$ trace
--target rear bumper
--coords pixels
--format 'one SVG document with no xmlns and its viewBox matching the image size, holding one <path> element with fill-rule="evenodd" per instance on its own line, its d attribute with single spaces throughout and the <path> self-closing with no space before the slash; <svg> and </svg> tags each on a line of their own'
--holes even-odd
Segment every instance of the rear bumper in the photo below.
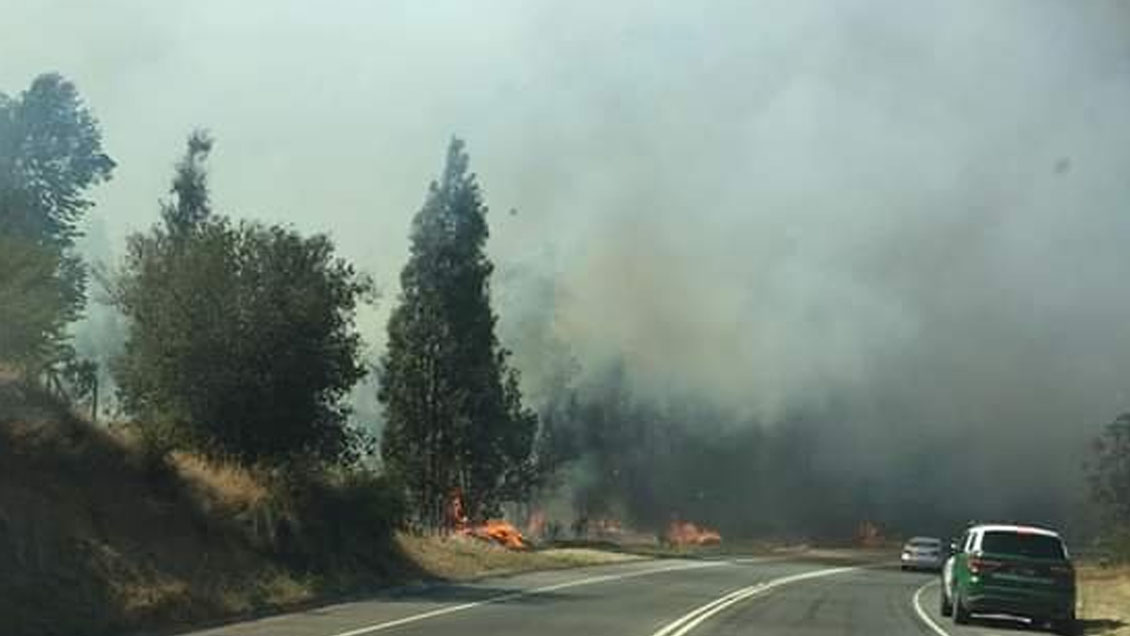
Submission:
<svg viewBox="0 0 1130 636">
<path fill-rule="evenodd" d="M 922 569 L 938 570 L 942 568 L 943 562 L 940 558 L 929 557 L 911 556 L 904 555 L 900 558 L 901 566 L 905 568 Z"/>
<path fill-rule="evenodd" d="M 1075 607 L 1075 596 L 1074 592 L 1032 594 L 1024 591 L 1001 589 L 976 590 L 963 599 L 963 605 L 972 613 L 990 614 L 995 613 L 1014 615 L 1042 619 L 1065 619 L 1073 616 Z"/>
</svg>

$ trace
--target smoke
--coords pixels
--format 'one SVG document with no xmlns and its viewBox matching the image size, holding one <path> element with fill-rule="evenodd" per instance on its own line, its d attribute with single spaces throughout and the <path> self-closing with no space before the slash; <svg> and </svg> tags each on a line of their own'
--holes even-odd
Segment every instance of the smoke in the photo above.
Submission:
<svg viewBox="0 0 1130 636">
<path fill-rule="evenodd" d="M 339 4 L 198 2 L 173 10 L 142 3 L 39 9 L 1 0 L 6 53 L 0 84 L 13 92 L 38 71 L 56 68 L 76 81 L 100 117 L 121 174 L 98 195 L 112 241 L 152 222 L 182 136 L 198 124 L 215 132 L 214 197 L 220 210 L 332 233 L 345 255 L 373 273 L 387 293 L 366 335 L 376 356 L 407 248 L 407 230 L 451 132 L 465 136 L 491 211 L 500 328 L 535 404 L 601 384 L 609 368 L 623 368 L 634 401 L 668 411 L 686 403 L 711 404 L 725 427 L 683 423 L 706 438 L 806 421 L 796 467 L 867 487 L 875 510 L 946 500 L 954 518 L 982 515 L 1073 519 L 1083 496 L 1079 466 L 1093 428 L 1130 406 L 1125 377 L 1130 361 L 1129 261 L 1122 238 L 1130 234 L 1130 39 L 1130 11 L 1120 2 L 781 2 L 647 3 L 408 2 Z"/>
</svg>

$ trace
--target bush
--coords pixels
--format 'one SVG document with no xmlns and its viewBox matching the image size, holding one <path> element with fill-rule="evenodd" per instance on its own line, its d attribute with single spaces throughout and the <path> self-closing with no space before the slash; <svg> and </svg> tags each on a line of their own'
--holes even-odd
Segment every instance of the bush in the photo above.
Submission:
<svg viewBox="0 0 1130 636">
<path fill-rule="evenodd" d="M 202 164 L 211 142 L 200 135 L 190 138 L 188 154 L 180 164 L 173 189 L 178 199 L 163 210 L 164 224 L 131 236 L 122 270 L 108 282 L 112 299 L 128 321 L 128 333 L 123 352 L 112 365 L 124 409 L 144 422 L 167 424 L 175 429 L 175 439 L 200 452 L 243 462 L 283 464 L 313 458 L 328 463 L 352 463 L 365 451 L 363 441 L 348 426 L 347 392 L 367 373 L 361 359 L 362 344 L 354 324 L 356 307 L 370 296 L 373 283 L 336 255 L 332 240 L 322 235 L 306 237 L 288 228 L 230 221 L 210 214 Z"/>
<path fill-rule="evenodd" d="M 1097 551 L 1102 561 L 1108 564 L 1130 564 L 1130 527 L 1117 527 L 1102 534 L 1097 544 Z"/>
<path fill-rule="evenodd" d="M 406 507 L 401 488 L 386 477 L 367 470 L 348 470 L 337 474 L 317 473 L 297 474 L 292 470 L 277 476 L 272 488 L 272 495 L 259 507 L 260 515 L 271 519 L 270 545 L 262 545 L 297 568 L 316 573 L 363 571 L 381 572 L 389 564 L 391 537 L 404 518 Z"/>
</svg>

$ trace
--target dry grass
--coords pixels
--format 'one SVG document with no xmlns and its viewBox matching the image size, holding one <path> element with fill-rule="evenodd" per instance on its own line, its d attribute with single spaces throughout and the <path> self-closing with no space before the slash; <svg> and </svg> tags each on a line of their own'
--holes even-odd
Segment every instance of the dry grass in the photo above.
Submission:
<svg viewBox="0 0 1130 636">
<path fill-rule="evenodd" d="M 123 634 L 142 629 L 188 628 L 207 621 L 296 608 L 402 582 L 424 578 L 460 579 L 545 568 L 559 568 L 629 559 L 585 549 L 512 552 L 473 539 L 457 540 L 400 536 L 389 542 L 382 538 L 380 513 L 355 505 L 371 492 L 355 484 L 328 482 L 310 490 L 305 499 L 274 491 L 266 477 L 234 465 L 179 453 L 158 466 L 139 444 L 82 421 L 44 393 L 0 378 L 0 631 L 5 636 L 30 636 Z"/>
<path fill-rule="evenodd" d="M 1079 596 L 1079 616 L 1083 623 L 1084 633 L 1090 635 L 1119 636 L 1130 636 L 1130 566 L 1114 567 L 1104 567 L 1086 564 L 1078 568 Z"/>
<path fill-rule="evenodd" d="M 217 508 L 224 511 L 234 513 L 255 508 L 264 503 L 269 498 L 270 492 L 263 479 L 250 470 L 231 462 L 219 462 L 185 452 L 173 452 L 169 461 L 186 485 L 190 487 L 204 508 L 209 509 Z"/>
<path fill-rule="evenodd" d="M 135 628 L 181 624 L 305 600 L 315 592 L 304 582 L 251 547 L 241 527 L 215 512 L 221 507 L 237 508 L 256 502 L 265 492 L 250 476 L 233 468 L 180 457 L 173 471 L 151 472 L 136 446 L 76 417 L 42 392 L 0 379 L 0 574 L 0 629 L 5 636 L 122 633 Z"/>
<path fill-rule="evenodd" d="M 456 536 L 445 537 L 435 536 L 415 536 L 401 533 L 396 538 L 396 544 L 409 560 L 418 566 L 424 576 L 452 580 L 465 580 L 486 575 L 500 575 L 535 570 L 556 569 L 622 562 L 642 558 L 637 556 L 585 548 L 563 548 L 523 551 L 511 550 L 470 537 Z"/>
</svg>

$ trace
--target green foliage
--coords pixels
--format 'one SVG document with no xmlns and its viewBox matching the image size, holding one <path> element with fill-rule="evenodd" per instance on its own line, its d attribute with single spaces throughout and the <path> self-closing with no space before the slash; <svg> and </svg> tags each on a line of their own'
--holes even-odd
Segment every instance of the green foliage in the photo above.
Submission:
<svg viewBox="0 0 1130 636">
<path fill-rule="evenodd" d="M 85 196 L 88 188 L 110 178 L 115 163 L 102 151 L 100 133 L 95 119 L 82 102 L 74 85 L 56 74 L 38 76 L 27 90 L 14 100 L 0 93 L 0 302 L 0 358 L 18 364 L 31 376 L 71 355 L 65 326 L 78 318 L 85 301 L 86 270 L 73 250 L 80 220 L 93 203 Z"/>
<path fill-rule="evenodd" d="M 484 252 L 488 229 L 481 194 L 460 140 L 454 138 L 449 147 L 442 179 L 431 184 L 425 203 L 413 220 L 410 258 L 401 275 L 401 297 L 388 323 L 388 352 L 383 360 L 379 398 L 385 407 L 386 421 L 381 450 L 387 466 L 404 479 L 421 522 L 437 527 L 445 522 L 445 506 L 454 491 L 461 490 L 468 515 L 480 519 L 495 512 L 500 501 L 521 497 L 529 485 L 528 472 L 537 418 L 522 406 L 516 372 L 507 365 L 508 352 L 500 346 L 495 335 L 496 316 L 491 309 L 489 279 L 494 268 Z"/>
<path fill-rule="evenodd" d="M 176 199 L 163 207 L 164 225 L 130 236 L 123 270 L 113 283 L 112 298 L 130 323 L 124 352 L 113 366 L 123 407 L 149 425 L 177 432 L 172 437 L 201 451 L 234 457 L 244 462 L 283 461 L 304 457 L 347 462 L 355 460 L 365 439 L 347 427 L 348 408 L 342 403 L 348 391 L 366 372 L 360 363 L 361 341 L 353 326 L 356 306 L 371 290 L 371 282 L 334 254 L 334 244 L 325 236 L 304 237 L 289 228 L 248 223 L 235 224 L 210 214 L 203 163 L 212 142 L 199 132 L 190 138 L 185 159 L 179 164 L 172 191 Z"/>
<path fill-rule="evenodd" d="M 389 565 L 389 547 L 394 532 L 401 524 L 406 509 L 401 488 L 386 476 L 364 470 L 351 470 L 338 475 L 327 475 L 293 484 L 287 493 L 293 515 L 281 519 L 285 529 L 278 533 L 275 549 L 294 564 L 308 570 L 340 573 L 360 569 L 378 570 Z"/>
<path fill-rule="evenodd" d="M 61 284 L 57 275 L 61 266 L 60 252 L 11 235 L 0 235 L 0 359 L 26 368 L 33 367 L 40 361 L 57 357 L 53 348 L 58 345 L 69 315 L 71 306 L 66 286 Z"/>
<path fill-rule="evenodd" d="M 199 225 L 211 215 L 210 199 L 206 179 L 207 174 L 204 165 L 213 145 L 213 141 L 206 132 L 198 130 L 193 132 L 188 138 L 186 155 L 177 164 L 171 190 L 174 200 L 163 205 L 162 216 L 169 234 L 182 234 Z"/>
</svg>

